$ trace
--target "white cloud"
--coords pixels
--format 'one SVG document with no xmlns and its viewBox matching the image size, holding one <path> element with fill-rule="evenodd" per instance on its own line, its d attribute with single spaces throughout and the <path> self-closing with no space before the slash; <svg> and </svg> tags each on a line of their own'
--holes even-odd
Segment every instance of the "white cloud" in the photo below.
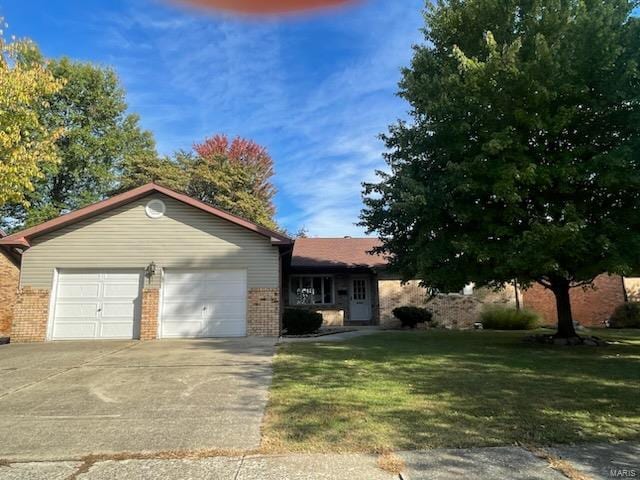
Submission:
<svg viewBox="0 0 640 480">
<path fill-rule="evenodd" d="M 126 84 L 132 109 L 141 113 L 144 125 L 155 133 L 161 151 L 167 153 L 178 148 L 189 148 L 192 142 L 217 132 L 248 136 L 266 145 L 276 160 L 279 219 L 291 231 L 304 224 L 312 235 L 335 236 L 362 234 L 362 228 L 354 226 L 361 208 L 361 181 L 372 181 L 374 170 L 385 167 L 381 155 L 384 146 L 377 136 L 405 112 L 406 107 L 395 95 L 401 67 L 408 64 L 412 44 L 420 40 L 422 0 L 395 2 L 372 0 L 357 7 L 326 14 L 314 19 L 303 17 L 260 21 L 223 15 L 195 15 L 193 11 L 161 7 L 157 4 L 136 0 L 124 16 L 101 15 L 95 19 L 106 32 L 104 41 L 112 45 L 112 60 Z"/>
</svg>

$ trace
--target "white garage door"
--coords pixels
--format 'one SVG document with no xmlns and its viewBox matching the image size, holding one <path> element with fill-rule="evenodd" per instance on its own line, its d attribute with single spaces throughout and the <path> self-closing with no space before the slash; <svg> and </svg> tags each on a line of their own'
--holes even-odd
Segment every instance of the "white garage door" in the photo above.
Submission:
<svg viewBox="0 0 640 480">
<path fill-rule="evenodd" d="M 95 272 L 61 271 L 58 276 L 56 297 L 51 335 L 51 339 L 130 339 L 138 336 L 141 277 L 140 272 L 123 271 Z"/>
<path fill-rule="evenodd" d="M 246 323 L 247 295 L 246 272 L 242 270 L 167 270 L 163 280 L 163 295 L 161 314 L 161 329 L 160 336 L 164 338 L 179 337 L 229 337 L 246 335 Z"/>
</svg>

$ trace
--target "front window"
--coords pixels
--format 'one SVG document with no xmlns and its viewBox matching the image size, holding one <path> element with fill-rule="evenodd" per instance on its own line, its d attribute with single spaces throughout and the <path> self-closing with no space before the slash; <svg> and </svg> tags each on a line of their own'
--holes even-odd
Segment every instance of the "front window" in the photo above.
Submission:
<svg viewBox="0 0 640 480">
<path fill-rule="evenodd" d="M 290 298 L 289 303 L 295 305 L 313 305 L 334 304 L 334 294 L 333 277 L 327 276 L 314 275 L 312 276 L 292 276 L 290 280 Z"/>
</svg>

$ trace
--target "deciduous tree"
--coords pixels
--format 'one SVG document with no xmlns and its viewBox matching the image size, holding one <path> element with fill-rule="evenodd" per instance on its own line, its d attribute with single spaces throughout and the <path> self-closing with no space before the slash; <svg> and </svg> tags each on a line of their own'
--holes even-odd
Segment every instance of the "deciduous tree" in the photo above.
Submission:
<svg viewBox="0 0 640 480">
<path fill-rule="evenodd" d="M 380 182 L 366 185 L 363 223 L 382 237 L 383 251 L 390 255 L 393 266 L 407 278 L 419 278 L 428 285 L 453 291 L 472 281 L 479 285 L 499 285 L 516 277 L 525 284 L 539 283 L 554 293 L 558 312 L 558 337 L 575 337 L 568 291 L 590 283 L 599 273 L 627 274 L 640 265 L 640 22 L 632 15 L 637 2 L 629 0 L 440 0 L 426 10 L 426 44 L 416 47 L 411 67 L 405 70 L 399 94 L 411 104 L 411 122 L 398 122 L 386 136 L 388 173 L 380 173 Z"/>
<path fill-rule="evenodd" d="M 229 141 L 225 135 L 216 135 L 194 146 L 194 152 L 179 151 L 171 158 L 161 159 L 154 155 L 138 155 L 127 161 L 121 175 L 119 192 L 153 181 L 159 184 L 185 193 L 195 198 L 272 229 L 278 228 L 273 218 L 275 211 L 273 200 L 275 189 L 271 181 L 273 174 L 273 162 L 265 148 L 250 140 L 239 138 Z"/>
<path fill-rule="evenodd" d="M 47 104 L 33 110 L 33 114 L 48 133 L 62 131 L 54 143 L 60 162 L 48 164 L 41 177 L 34 184 L 35 190 L 27 195 L 28 206 L 18 201 L 5 205 L 1 212 L 5 227 L 27 226 L 41 222 L 102 199 L 116 188 L 123 164 L 134 156 L 155 156 L 154 140 L 150 133 L 142 130 L 137 115 L 126 114 L 125 94 L 116 75 L 112 70 L 89 63 L 79 62 L 66 58 L 45 62 L 36 48 L 21 56 L 18 63 L 28 68 L 41 69 L 64 85 L 61 89 L 54 93 Z"/>
<path fill-rule="evenodd" d="M 43 176 L 43 169 L 57 164 L 59 160 L 55 143 L 62 133 L 60 128 L 49 128 L 38 114 L 39 110 L 48 108 L 51 96 L 60 91 L 64 83 L 52 75 L 44 65 L 23 65 L 18 59 L 36 48 L 34 44 L 27 40 L 7 42 L 3 36 L 1 26 L 4 22 L 0 17 L 0 207 L 11 201 L 22 208 L 28 205 L 25 195 L 33 189 L 33 181 Z"/>
</svg>

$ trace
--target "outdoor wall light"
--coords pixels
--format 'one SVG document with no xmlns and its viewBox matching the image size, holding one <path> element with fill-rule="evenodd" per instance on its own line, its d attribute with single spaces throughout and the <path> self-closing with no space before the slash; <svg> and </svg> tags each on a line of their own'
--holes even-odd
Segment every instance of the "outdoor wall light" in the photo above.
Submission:
<svg viewBox="0 0 640 480">
<path fill-rule="evenodd" d="M 149 265 L 145 267 L 145 277 L 150 280 L 155 275 L 156 271 L 156 265 L 154 261 L 152 261 Z"/>
</svg>

